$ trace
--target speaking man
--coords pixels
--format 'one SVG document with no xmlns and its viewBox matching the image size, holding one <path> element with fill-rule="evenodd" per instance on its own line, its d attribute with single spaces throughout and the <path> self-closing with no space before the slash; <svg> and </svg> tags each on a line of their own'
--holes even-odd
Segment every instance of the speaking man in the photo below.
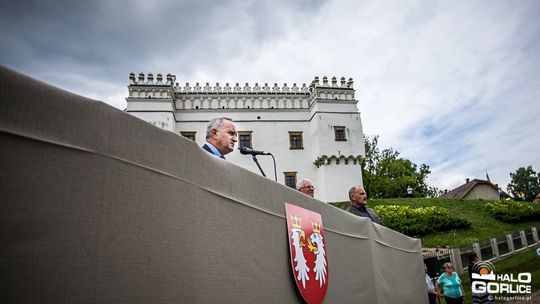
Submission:
<svg viewBox="0 0 540 304">
<path fill-rule="evenodd" d="M 379 217 L 374 209 L 367 207 L 367 194 L 362 186 L 353 186 L 349 191 L 349 198 L 352 206 L 348 210 L 349 212 L 358 216 L 365 217 L 371 219 L 375 223 L 382 225 L 384 225 L 382 221 Z"/>
<path fill-rule="evenodd" d="M 206 133 L 206 142 L 202 148 L 214 155 L 223 159 L 225 159 L 225 155 L 233 151 L 235 144 L 238 140 L 237 126 L 232 119 L 225 117 L 221 117 L 219 118 L 215 118 L 210 121 L 207 126 Z"/>
</svg>

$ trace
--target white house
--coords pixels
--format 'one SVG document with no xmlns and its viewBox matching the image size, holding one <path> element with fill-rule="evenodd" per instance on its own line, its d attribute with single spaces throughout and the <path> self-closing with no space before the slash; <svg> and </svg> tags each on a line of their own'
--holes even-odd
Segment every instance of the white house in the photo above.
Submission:
<svg viewBox="0 0 540 304">
<path fill-rule="evenodd" d="M 328 202 L 348 200 L 348 190 L 352 185 L 362 185 L 360 161 L 365 155 L 363 130 L 360 115 L 355 98 L 352 79 L 341 78 L 339 83 L 335 76 L 330 81 L 324 76 L 321 84 L 316 76 L 309 86 L 286 85 L 280 86 L 274 84 L 271 88 L 268 84 L 251 86 L 247 83 L 242 87 L 238 82 L 233 86 L 216 83 L 214 87 L 207 83 L 202 86 L 197 83 L 193 86 L 188 83 L 180 87 L 174 75 L 168 74 L 164 80 L 160 73 L 155 77 L 150 73 L 146 76 L 141 72 L 137 78 L 131 72 L 126 111 L 133 115 L 169 131 L 195 140 L 200 147 L 204 144 L 206 125 L 210 119 L 218 117 L 230 117 L 237 123 L 239 134 L 238 150 L 242 145 L 272 153 L 276 159 L 277 171 L 277 181 L 293 187 L 299 179 L 310 178 L 316 186 L 315 198 Z M 227 155 L 227 160 L 256 173 L 261 173 L 250 156 L 241 154 L 237 150 Z M 273 162 L 271 156 L 257 156 L 258 160 L 269 179 L 274 179 Z"/>
<path fill-rule="evenodd" d="M 498 200 L 500 197 L 498 190 L 498 186 L 495 185 L 488 180 L 473 179 L 472 181 L 468 178 L 466 178 L 466 183 L 448 192 L 444 193 L 441 197 L 445 198 L 466 199 L 479 199 L 494 200 Z"/>
</svg>

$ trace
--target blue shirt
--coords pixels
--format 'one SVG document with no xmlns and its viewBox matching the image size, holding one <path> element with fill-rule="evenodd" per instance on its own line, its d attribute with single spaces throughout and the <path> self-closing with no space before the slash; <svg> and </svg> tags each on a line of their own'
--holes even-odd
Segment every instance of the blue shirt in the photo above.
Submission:
<svg viewBox="0 0 540 304">
<path fill-rule="evenodd" d="M 443 292 L 444 296 L 447 296 L 453 298 L 459 298 L 463 296 L 460 286 L 461 285 L 461 281 L 458 274 L 454 272 L 452 277 L 450 277 L 445 273 L 444 273 L 439 277 L 437 281 L 438 285 L 442 286 L 444 290 Z"/>
<path fill-rule="evenodd" d="M 211 144 L 212 143 L 206 142 L 206 144 L 210 149 L 214 155 L 218 157 L 223 158 L 223 156 L 216 147 Z"/>
</svg>

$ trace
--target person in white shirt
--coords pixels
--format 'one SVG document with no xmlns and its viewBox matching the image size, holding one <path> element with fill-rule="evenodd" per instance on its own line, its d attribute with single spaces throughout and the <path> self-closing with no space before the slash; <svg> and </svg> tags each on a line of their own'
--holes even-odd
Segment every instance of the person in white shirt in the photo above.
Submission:
<svg viewBox="0 0 540 304">
<path fill-rule="evenodd" d="M 437 290 L 435 288 L 432 278 L 430 278 L 427 272 L 427 267 L 425 263 L 424 265 L 425 275 L 425 279 L 428 296 L 428 304 L 436 304 L 437 302 L 438 295 L 439 295 Z"/>
</svg>

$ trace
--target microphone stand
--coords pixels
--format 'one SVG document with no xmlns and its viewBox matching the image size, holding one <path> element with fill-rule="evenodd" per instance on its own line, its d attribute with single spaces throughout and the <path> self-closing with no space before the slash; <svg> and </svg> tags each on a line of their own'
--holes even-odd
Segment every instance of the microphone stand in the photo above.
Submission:
<svg viewBox="0 0 540 304">
<path fill-rule="evenodd" d="M 256 159 L 256 155 L 268 155 L 272 156 L 274 167 L 274 177 L 276 182 L 277 182 L 277 178 L 276 163 L 274 156 L 270 153 L 266 153 L 268 152 L 254 150 L 250 148 L 244 147 L 240 148 L 240 153 L 245 155 L 247 154 L 251 154 L 253 159 L 260 171 L 264 177 L 267 177 L 264 171 L 260 165 L 257 158 Z"/>
<path fill-rule="evenodd" d="M 270 154 L 270 156 L 272 156 L 274 167 L 275 178 L 275 182 L 277 182 L 277 175 L 276 166 L 276 162 L 274 157 L 273 154 Z"/>
<path fill-rule="evenodd" d="M 257 159 L 255 154 L 253 154 L 252 157 L 254 161 L 258 167 L 264 177 L 266 177 L 266 176 L 263 170 L 258 161 L 258 159 Z"/>
</svg>

